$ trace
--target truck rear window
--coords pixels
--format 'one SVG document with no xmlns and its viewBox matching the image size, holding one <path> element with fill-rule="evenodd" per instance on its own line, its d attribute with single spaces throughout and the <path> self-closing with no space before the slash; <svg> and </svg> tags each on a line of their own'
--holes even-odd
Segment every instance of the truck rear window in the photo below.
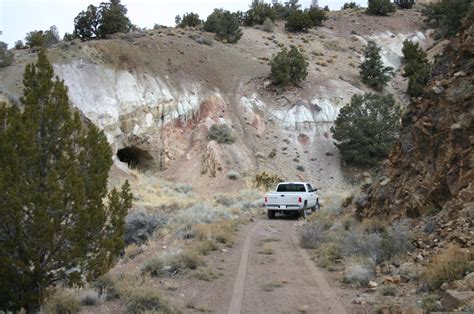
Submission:
<svg viewBox="0 0 474 314">
<path fill-rule="evenodd" d="M 305 186 L 302 184 L 279 184 L 277 188 L 277 192 L 306 192 Z"/>
</svg>

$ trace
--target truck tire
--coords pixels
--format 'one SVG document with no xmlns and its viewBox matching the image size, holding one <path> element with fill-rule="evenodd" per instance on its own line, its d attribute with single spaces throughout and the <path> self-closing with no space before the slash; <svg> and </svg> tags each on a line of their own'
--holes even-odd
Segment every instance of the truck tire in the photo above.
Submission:
<svg viewBox="0 0 474 314">
<path fill-rule="evenodd" d="M 316 205 L 312 208 L 312 212 L 319 211 L 320 209 L 319 199 L 317 199 Z"/>
<path fill-rule="evenodd" d="M 307 204 L 305 201 L 304 206 L 302 210 L 300 210 L 300 214 L 299 217 L 303 217 L 301 218 L 306 219 L 307 215 Z"/>
<path fill-rule="evenodd" d="M 267 213 L 269 219 L 271 219 L 275 218 L 275 212 L 272 210 L 268 210 Z"/>
</svg>

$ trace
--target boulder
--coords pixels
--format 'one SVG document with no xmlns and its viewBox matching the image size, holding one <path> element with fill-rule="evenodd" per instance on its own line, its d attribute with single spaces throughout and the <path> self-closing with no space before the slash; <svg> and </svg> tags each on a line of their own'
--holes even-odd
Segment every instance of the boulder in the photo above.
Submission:
<svg viewBox="0 0 474 314">
<path fill-rule="evenodd" d="M 465 291 L 447 290 L 444 294 L 441 300 L 442 305 L 445 310 L 449 311 L 454 310 L 463 305 L 474 307 L 474 291 Z"/>
</svg>

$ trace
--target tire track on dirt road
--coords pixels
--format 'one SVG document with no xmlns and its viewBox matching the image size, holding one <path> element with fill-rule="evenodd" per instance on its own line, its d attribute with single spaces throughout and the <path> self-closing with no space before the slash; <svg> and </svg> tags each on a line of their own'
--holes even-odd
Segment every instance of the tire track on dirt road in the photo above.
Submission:
<svg viewBox="0 0 474 314">
<path fill-rule="evenodd" d="M 247 313 L 292 313 L 296 312 L 317 313 L 330 313 L 345 314 L 346 310 L 325 278 L 310 259 L 306 251 L 298 247 L 298 243 L 295 228 L 298 222 L 294 220 L 275 219 L 277 220 L 259 220 L 246 234 L 229 309 L 228 314 Z"/>
</svg>

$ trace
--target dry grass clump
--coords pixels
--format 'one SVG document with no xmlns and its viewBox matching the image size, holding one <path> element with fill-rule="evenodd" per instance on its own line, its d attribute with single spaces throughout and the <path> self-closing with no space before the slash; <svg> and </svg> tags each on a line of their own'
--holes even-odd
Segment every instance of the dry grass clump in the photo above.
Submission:
<svg viewBox="0 0 474 314">
<path fill-rule="evenodd" d="M 227 220 L 222 220 L 217 222 L 208 224 L 201 224 L 194 226 L 195 235 L 197 239 L 201 241 L 208 240 L 213 240 L 219 243 L 225 244 L 229 246 L 233 245 L 233 234 L 235 229 L 234 222 Z"/>
<path fill-rule="evenodd" d="M 334 267 L 335 264 L 342 259 L 342 255 L 341 248 L 339 244 L 340 243 L 330 242 L 328 243 L 322 243 L 318 248 L 318 250 L 316 250 L 317 264 L 320 267 L 326 268 L 329 270 L 335 270 Z"/>
<path fill-rule="evenodd" d="M 145 263 L 141 271 L 154 277 L 172 276 L 177 274 L 182 273 L 188 270 L 194 270 L 201 266 L 206 265 L 201 255 L 197 251 L 189 249 L 173 255 L 162 255 L 156 256 Z"/>
<path fill-rule="evenodd" d="M 428 287 L 432 290 L 439 288 L 444 282 L 448 283 L 463 278 L 467 272 L 470 272 L 474 271 L 474 261 L 470 260 L 469 254 L 462 251 L 459 246 L 453 245 L 433 257 L 433 259 L 422 276 L 422 280 L 426 283 Z"/>
<path fill-rule="evenodd" d="M 204 256 L 209 254 L 210 252 L 217 251 L 219 248 L 217 244 L 214 240 L 204 240 L 204 241 L 198 244 L 197 243 L 196 249 L 199 254 L 204 255 Z"/>
<path fill-rule="evenodd" d="M 42 311 L 48 313 L 78 313 L 81 306 L 80 301 L 73 292 L 68 290 L 62 289 L 57 289 L 51 296 L 47 298 L 42 308 Z"/>
<path fill-rule="evenodd" d="M 375 265 L 372 260 L 361 258 L 351 258 L 347 263 L 343 275 L 343 282 L 357 286 L 367 286 L 368 282 L 375 277 Z"/>
<path fill-rule="evenodd" d="M 211 281 L 218 278 L 219 276 L 219 274 L 215 273 L 211 268 L 207 267 L 198 267 L 196 271 L 194 272 L 192 276 L 197 279 L 205 281 Z"/>
<path fill-rule="evenodd" d="M 124 258 L 125 260 L 129 260 L 133 259 L 137 256 L 143 252 L 143 248 L 140 246 L 134 243 L 132 244 L 127 246 L 124 250 Z"/>
<path fill-rule="evenodd" d="M 271 255 L 275 254 L 274 253 L 274 252 L 273 248 L 269 245 L 264 245 L 262 249 L 258 252 L 258 254 Z"/>
<path fill-rule="evenodd" d="M 262 288 L 263 288 L 264 291 L 269 292 L 273 291 L 276 288 L 280 288 L 285 286 L 288 282 L 284 280 L 280 280 L 282 281 L 274 281 L 270 283 L 264 284 Z"/>
</svg>

